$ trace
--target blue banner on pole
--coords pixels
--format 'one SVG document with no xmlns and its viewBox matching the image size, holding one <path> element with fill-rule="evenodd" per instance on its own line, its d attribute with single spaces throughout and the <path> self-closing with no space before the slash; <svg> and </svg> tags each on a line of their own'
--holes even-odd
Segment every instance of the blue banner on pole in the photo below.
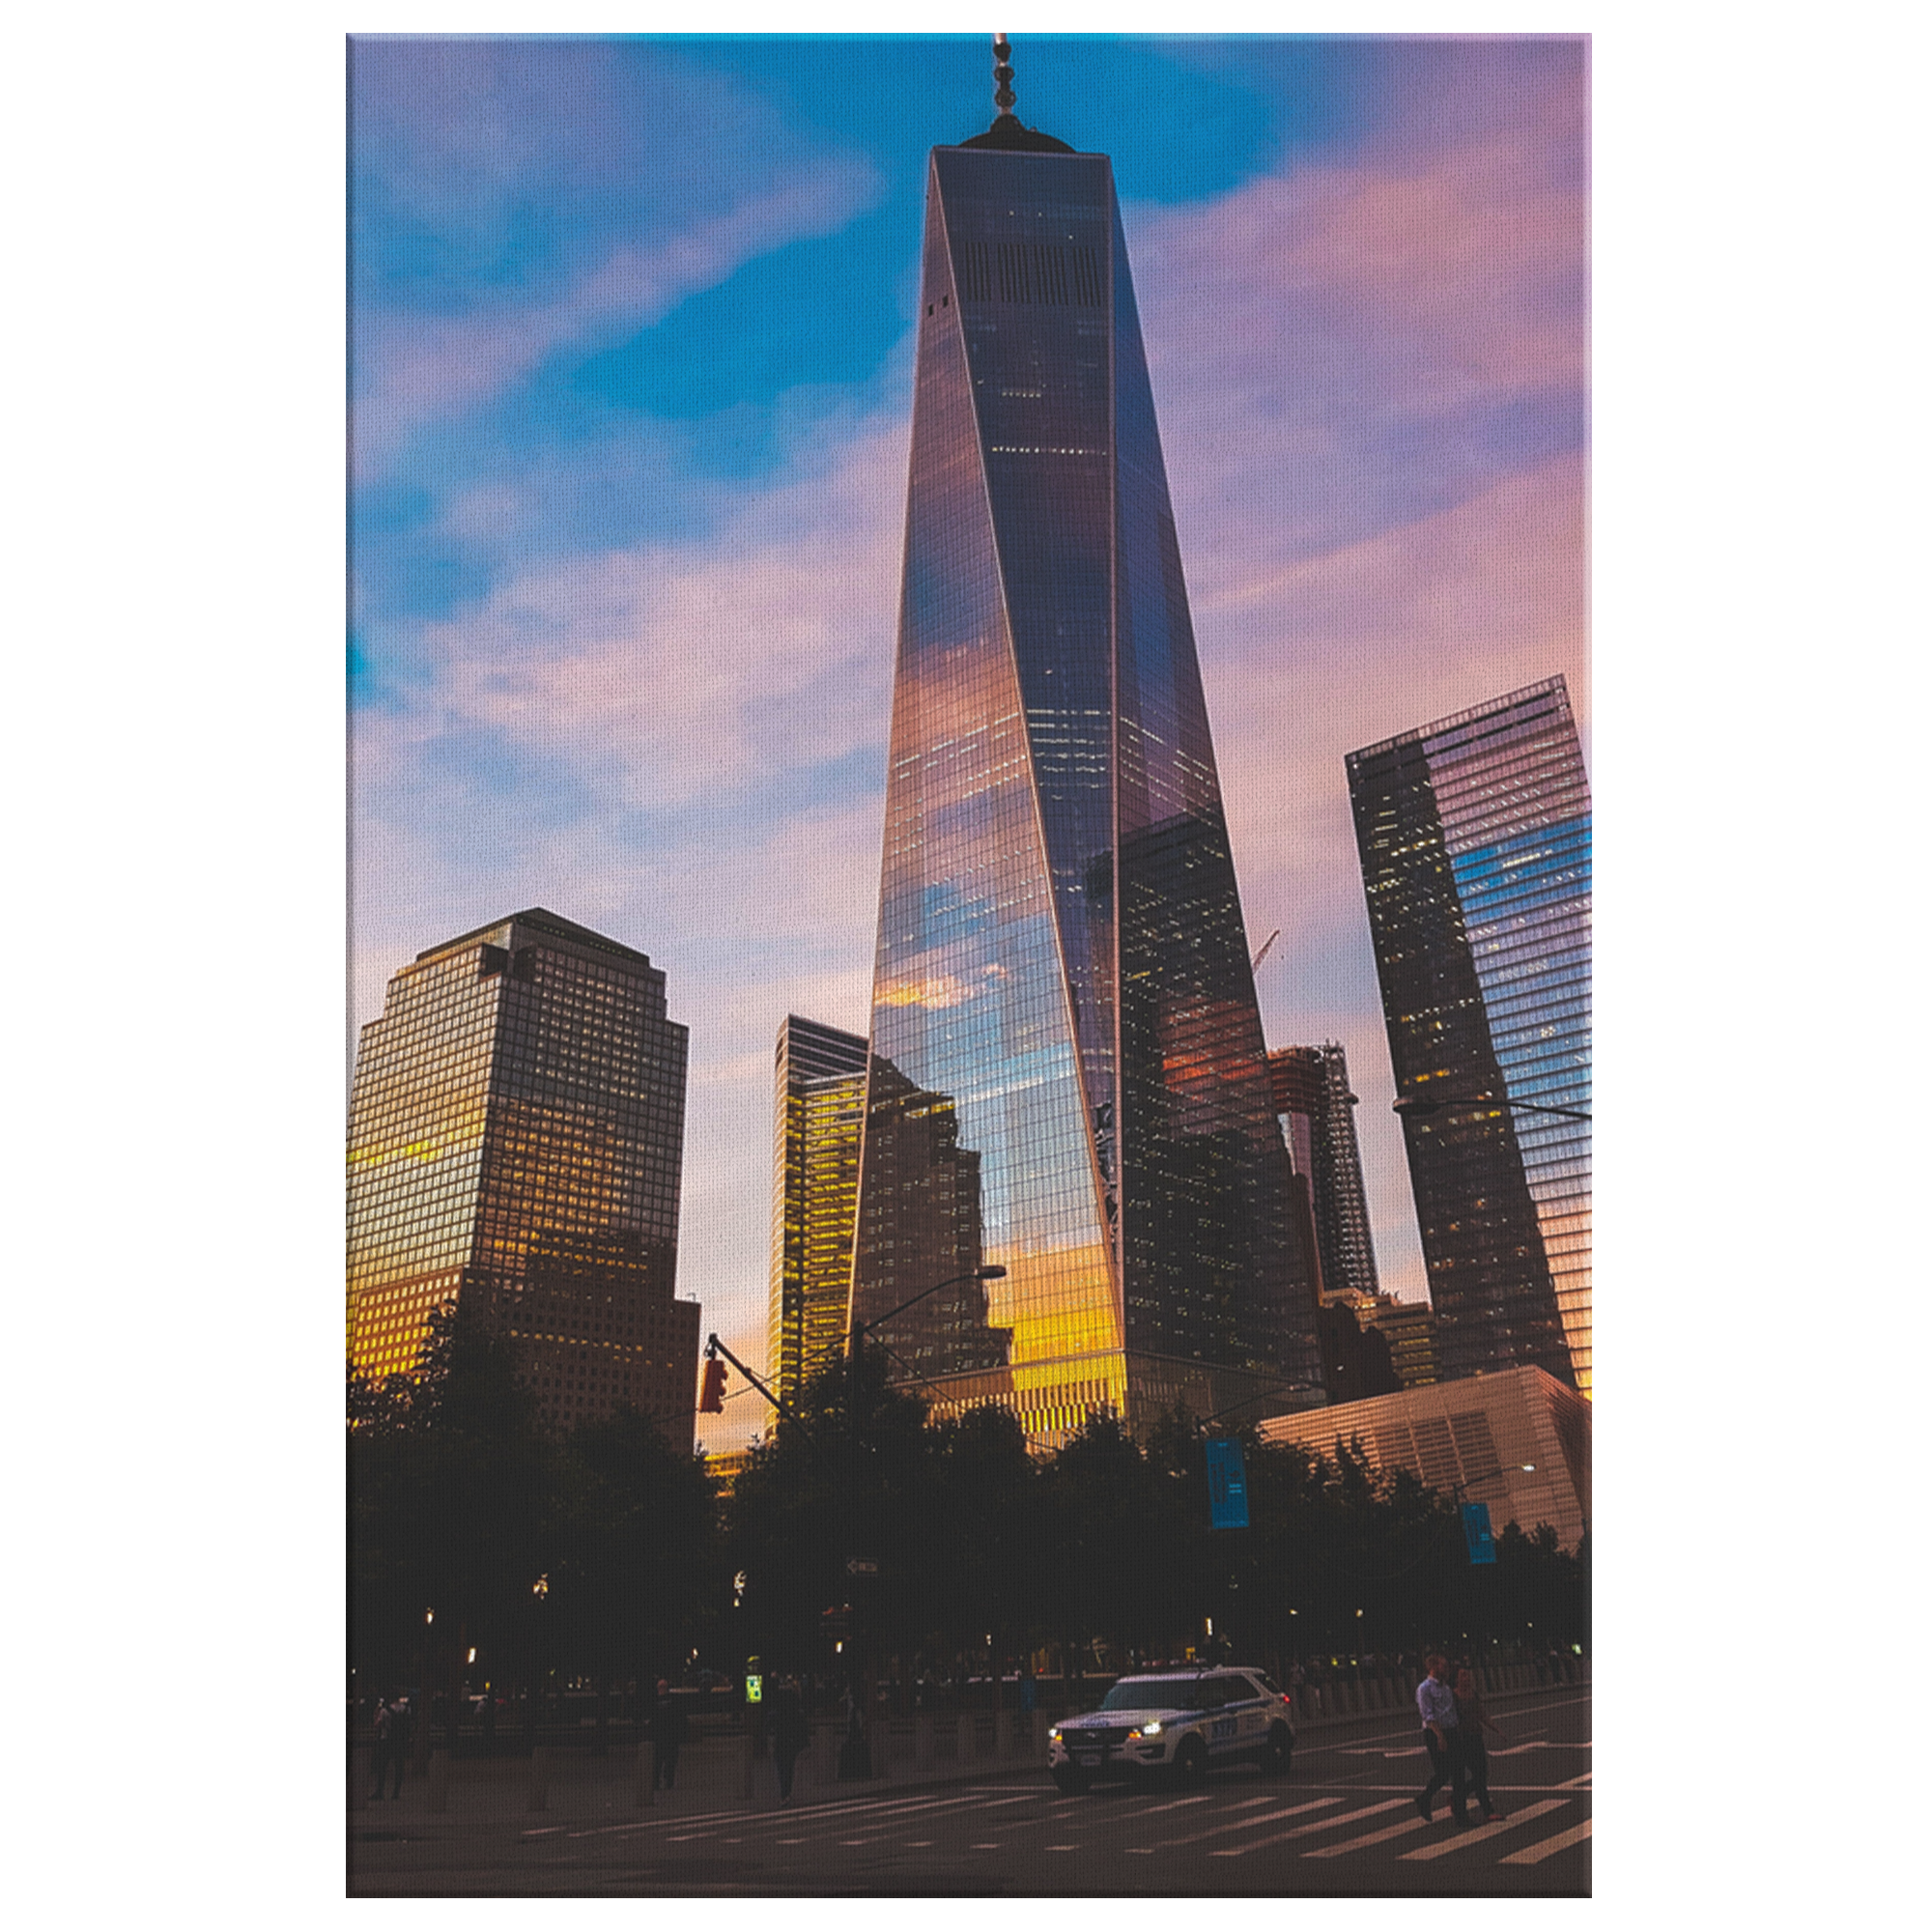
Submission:
<svg viewBox="0 0 1932 1932">
<path fill-rule="evenodd" d="M 1249 1525 L 1244 1462 L 1240 1442 L 1232 1438 L 1209 1438 L 1206 1444 L 1208 1472 L 1210 1496 L 1210 1521 L 1213 1528 L 1243 1528 Z"/>
<path fill-rule="evenodd" d="M 1461 1514 L 1470 1563 L 1474 1565 L 1496 1563 L 1494 1541 L 1488 1504 L 1481 1502 L 1468 1502 L 1462 1505 Z"/>
</svg>

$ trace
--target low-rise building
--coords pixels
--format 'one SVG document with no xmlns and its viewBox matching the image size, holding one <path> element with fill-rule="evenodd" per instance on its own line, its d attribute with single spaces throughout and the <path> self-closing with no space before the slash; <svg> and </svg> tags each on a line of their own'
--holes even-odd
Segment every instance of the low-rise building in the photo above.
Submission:
<svg viewBox="0 0 1932 1932">
<path fill-rule="evenodd" d="M 1377 1469 L 1404 1468 L 1434 1488 L 1489 1505 L 1495 1529 L 1513 1521 L 1526 1532 L 1548 1522 L 1566 1550 L 1577 1549 L 1590 1518 L 1590 1404 L 1541 1368 L 1525 1366 L 1262 1421 L 1257 1431 L 1264 1441 L 1295 1444 L 1330 1456 L 1339 1444 L 1356 1443 Z"/>
</svg>

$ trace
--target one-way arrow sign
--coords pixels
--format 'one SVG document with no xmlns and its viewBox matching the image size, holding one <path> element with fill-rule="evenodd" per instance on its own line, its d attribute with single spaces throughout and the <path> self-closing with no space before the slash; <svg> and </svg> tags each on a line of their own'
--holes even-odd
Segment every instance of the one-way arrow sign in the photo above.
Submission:
<svg viewBox="0 0 1932 1932">
<path fill-rule="evenodd" d="M 853 1577 L 877 1575 L 879 1571 L 879 1564 L 875 1560 L 853 1557 L 848 1559 L 846 1567 L 848 1574 Z"/>
</svg>

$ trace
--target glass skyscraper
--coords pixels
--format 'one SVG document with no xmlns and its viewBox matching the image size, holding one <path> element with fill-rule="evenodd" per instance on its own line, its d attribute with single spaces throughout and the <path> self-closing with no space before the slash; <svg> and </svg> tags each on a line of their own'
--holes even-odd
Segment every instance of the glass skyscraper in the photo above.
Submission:
<svg viewBox="0 0 1932 1932">
<path fill-rule="evenodd" d="M 1352 1110 L 1358 1103 L 1350 1088 L 1344 1047 L 1335 1041 L 1319 1046 L 1288 1046 L 1268 1054 L 1273 1100 L 1294 1174 L 1306 1181 L 1320 1264 L 1319 1294 L 1323 1303 L 1379 1293 L 1366 1197 Z"/>
<path fill-rule="evenodd" d="M 1397 1091 L 1437 1106 L 1403 1117 L 1408 1161 L 1435 1313 L 1438 1372 L 1445 1380 L 1522 1364 L 1538 1366 L 1587 1395 L 1591 1391 L 1590 1122 L 1535 1109 L 1590 1110 L 1590 798 L 1565 682 L 1559 676 L 1350 754 L 1347 764 Z"/>
<path fill-rule="evenodd" d="M 508 1336 L 548 1423 L 561 1431 L 627 1405 L 653 1415 L 680 1448 L 693 1438 L 699 1305 L 674 1298 L 688 1029 L 667 1018 L 665 976 L 644 954 L 542 910 L 530 909 L 426 951 L 390 980 L 383 1015 L 362 1029 L 353 1092 L 349 1142 L 349 1351 L 352 1367 L 374 1378 L 415 1369 L 436 1308 L 489 1321 Z"/>
<path fill-rule="evenodd" d="M 1110 163 L 1000 116 L 986 134 L 930 155 L 907 512 L 854 1295 L 867 1321 L 982 1262 L 1008 1273 L 935 1293 L 882 1331 L 880 1340 L 947 1409 L 991 1400 L 1013 1408 L 1036 1442 L 1055 1443 L 1102 1405 L 1137 1423 L 1178 1400 L 1203 1413 L 1253 1395 L 1249 1417 L 1321 1399 L 1310 1273 L 1295 1236 L 1242 920 Z"/>
<path fill-rule="evenodd" d="M 773 1224 L 767 1372 L 779 1394 L 787 1401 L 843 1347 L 849 1301 L 867 1052 L 865 1038 L 790 1014 L 781 1026 L 775 1053 Z"/>
</svg>

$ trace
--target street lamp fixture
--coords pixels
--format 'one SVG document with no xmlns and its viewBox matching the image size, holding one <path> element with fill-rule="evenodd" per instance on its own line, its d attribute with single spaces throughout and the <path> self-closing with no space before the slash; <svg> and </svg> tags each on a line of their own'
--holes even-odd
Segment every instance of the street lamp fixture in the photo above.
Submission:
<svg viewBox="0 0 1932 1932">
<path fill-rule="evenodd" d="M 855 1319 L 851 1324 L 848 1341 L 848 1352 L 856 1352 L 867 1331 L 881 1327 L 917 1303 L 945 1289 L 975 1280 L 988 1280 L 1004 1278 L 1009 1271 L 1003 1264 L 986 1264 L 933 1285 L 910 1297 L 883 1315 L 867 1321 Z"/>
<path fill-rule="evenodd" d="M 1393 1101 L 1393 1111 L 1403 1119 L 1427 1118 L 1446 1109 L 1500 1105 L 1516 1110 L 1539 1113 L 1590 1122 L 1593 1117 L 1586 1111 L 1517 1100 L 1503 1096 L 1458 1096 L 1436 1097 L 1409 1093 Z"/>
</svg>

